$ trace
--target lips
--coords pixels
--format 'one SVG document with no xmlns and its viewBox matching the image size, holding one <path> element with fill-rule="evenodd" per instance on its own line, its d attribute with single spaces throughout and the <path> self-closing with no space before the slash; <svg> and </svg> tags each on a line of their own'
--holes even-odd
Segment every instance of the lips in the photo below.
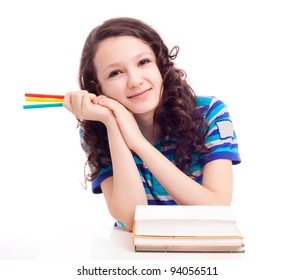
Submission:
<svg viewBox="0 0 295 280">
<path fill-rule="evenodd" d="M 139 98 L 143 97 L 147 95 L 150 89 L 146 89 L 148 90 L 144 90 L 136 93 L 127 97 L 130 99 L 133 98 Z"/>
</svg>

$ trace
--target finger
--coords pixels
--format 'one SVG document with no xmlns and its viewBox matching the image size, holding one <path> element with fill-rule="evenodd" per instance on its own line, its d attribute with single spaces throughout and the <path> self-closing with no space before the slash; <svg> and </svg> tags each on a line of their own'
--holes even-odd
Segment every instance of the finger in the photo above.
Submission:
<svg viewBox="0 0 295 280">
<path fill-rule="evenodd" d="M 86 108 L 89 108 L 89 106 L 93 106 L 95 104 L 96 96 L 93 94 L 84 94 L 81 99 L 81 104 L 80 102 L 81 110 L 82 112 L 88 109 Z"/>
<path fill-rule="evenodd" d="M 70 92 L 65 96 L 64 100 L 64 104 L 66 108 L 74 114 L 77 118 L 82 119 L 87 116 L 87 112 L 89 109 L 89 105 L 93 105 L 98 103 L 96 94 L 89 93 L 89 92 L 85 90 L 81 90 L 81 91 L 74 92 Z"/>
<path fill-rule="evenodd" d="M 112 111 L 116 118 L 119 119 L 125 119 L 127 116 L 128 118 L 128 112 L 129 112 L 122 104 L 117 101 L 113 99 L 107 98 L 103 99 L 102 98 L 99 102 L 99 105 L 107 108 Z"/>
<path fill-rule="evenodd" d="M 67 109 L 72 113 L 74 114 L 73 109 L 72 102 L 73 104 L 73 96 L 77 93 L 75 92 L 68 92 L 64 97 L 63 102 L 63 106 Z"/>
<path fill-rule="evenodd" d="M 108 98 L 101 98 L 98 100 L 98 104 L 104 107 L 106 107 L 113 111 L 115 110 L 115 102 L 112 102 L 114 101 Z"/>
<path fill-rule="evenodd" d="M 70 100 L 70 93 L 68 93 L 64 96 L 63 103 L 63 107 L 64 107 L 70 111 L 72 111 Z"/>
<path fill-rule="evenodd" d="M 81 106 L 82 108 L 81 104 L 82 96 L 83 96 L 82 92 L 75 92 L 71 97 L 71 104 L 73 112 L 76 117 L 81 118 Z"/>
<path fill-rule="evenodd" d="M 97 105 L 98 104 L 98 100 L 100 100 L 97 98 L 99 97 L 94 94 L 90 93 L 89 92 L 89 96 L 90 98 L 92 103 Z"/>
<path fill-rule="evenodd" d="M 98 97 L 97 95 L 97 100 L 98 102 L 102 100 L 109 99 L 111 99 L 105 95 L 99 95 Z"/>
</svg>

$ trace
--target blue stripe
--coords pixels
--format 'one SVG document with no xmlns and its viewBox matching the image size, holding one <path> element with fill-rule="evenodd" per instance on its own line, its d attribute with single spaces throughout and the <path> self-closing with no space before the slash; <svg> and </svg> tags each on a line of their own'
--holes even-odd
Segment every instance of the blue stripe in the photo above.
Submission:
<svg viewBox="0 0 295 280">
<path fill-rule="evenodd" d="M 102 173 L 101 174 L 101 175 L 96 178 L 92 183 L 92 190 L 94 194 L 102 193 L 101 186 L 101 182 L 107 178 L 112 176 L 113 174 L 113 170 L 111 169 L 112 170 L 108 170 Z"/>
<path fill-rule="evenodd" d="M 231 160 L 233 165 L 240 163 L 241 160 L 239 154 L 235 154 L 231 152 L 226 152 L 220 152 L 212 154 L 205 158 L 204 159 L 204 164 L 205 164 L 214 160 L 221 159 L 226 159 Z"/>
<path fill-rule="evenodd" d="M 177 203 L 173 200 L 162 201 L 156 200 L 148 200 L 148 205 L 177 205 Z"/>
<path fill-rule="evenodd" d="M 219 159 L 227 159 L 231 160 L 233 164 L 237 164 L 241 161 L 238 149 L 238 145 L 235 143 L 236 139 L 236 135 L 233 130 L 233 134 L 227 136 L 226 131 L 226 126 L 224 131 L 218 131 L 223 128 L 217 125 L 218 122 L 225 121 L 231 122 L 229 113 L 225 104 L 221 101 L 213 97 L 197 97 L 196 102 L 198 106 L 195 112 L 198 114 L 202 113 L 208 123 L 210 123 L 209 128 L 210 133 L 206 137 L 205 142 L 210 148 L 210 154 L 199 157 L 197 153 L 193 154 L 194 163 L 190 169 L 196 177 L 194 180 L 202 185 L 202 171 L 205 164 L 211 161 Z M 153 175 L 148 168 L 145 167 L 141 159 L 133 152 L 133 157 L 138 169 L 138 172 L 141 178 L 145 192 L 149 195 L 148 204 L 151 205 L 178 205 L 175 201 L 170 198 L 167 192 Z M 174 137 L 168 140 L 163 140 L 161 145 L 161 139 L 157 141 L 154 147 L 160 151 L 165 157 L 175 164 L 175 149 L 177 142 L 177 137 Z M 99 175 L 92 183 L 92 189 L 94 193 L 102 193 L 100 183 L 107 178 L 113 175 L 112 166 L 110 165 L 101 169 Z M 83 138 L 83 130 L 81 133 L 81 138 Z M 84 151 L 88 150 L 86 148 L 84 144 Z M 221 139 L 221 134 L 225 138 Z M 84 143 L 82 139 L 81 142 Z"/>
</svg>

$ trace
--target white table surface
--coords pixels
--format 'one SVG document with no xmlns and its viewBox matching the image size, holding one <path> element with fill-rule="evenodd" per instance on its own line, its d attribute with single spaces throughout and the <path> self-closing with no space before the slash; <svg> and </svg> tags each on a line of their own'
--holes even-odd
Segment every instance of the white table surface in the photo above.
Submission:
<svg viewBox="0 0 295 280">
<path fill-rule="evenodd" d="M 43 260 L 79 260 L 83 259 L 88 260 L 118 260 L 122 259 L 126 260 L 135 259 L 137 260 L 146 259 L 152 260 L 157 259 L 180 259 L 225 260 L 232 260 L 243 259 L 244 255 L 243 253 L 199 253 L 191 252 L 187 253 L 179 252 L 171 252 L 167 253 L 163 252 L 135 252 L 132 242 L 132 233 L 114 227 L 84 226 L 74 226 L 67 229 L 60 237 L 53 240 L 46 245 L 36 259 Z"/>
</svg>

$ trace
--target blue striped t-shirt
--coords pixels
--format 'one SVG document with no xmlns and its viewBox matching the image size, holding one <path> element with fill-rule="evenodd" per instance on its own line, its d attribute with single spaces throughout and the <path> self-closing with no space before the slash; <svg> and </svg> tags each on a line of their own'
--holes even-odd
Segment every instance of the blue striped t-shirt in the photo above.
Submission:
<svg viewBox="0 0 295 280">
<path fill-rule="evenodd" d="M 209 162 L 218 159 L 227 159 L 231 160 L 233 164 L 237 164 L 241 161 L 238 149 L 237 139 L 230 117 L 228 110 L 223 102 L 214 97 L 199 96 L 196 99 L 198 113 L 203 115 L 209 127 L 208 134 L 206 135 L 205 144 L 210 151 L 209 153 L 198 158 L 198 153 L 194 154 L 195 163 L 191 168 L 192 174 L 198 183 L 202 185 L 203 166 Z M 173 205 L 177 204 L 170 196 L 136 154 L 133 154 L 147 197 L 149 205 Z M 160 140 L 156 142 L 154 146 L 168 159 L 175 164 L 175 157 L 176 153 L 175 148 L 175 140 L 171 139 L 165 141 L 165 145 L 160 145 Z M 105 179 L 113 175 L 112 166 L 108 165 L 101 169 L 98 176 L 92 183 L 92 190 L 94 194 L 102 193 L 101 186 L 101 182 Z M 87 153 L 87 148 L 83 139 L 83 130 L 81 133 L 81 143 L 83 148 Z"/>
</svg>

